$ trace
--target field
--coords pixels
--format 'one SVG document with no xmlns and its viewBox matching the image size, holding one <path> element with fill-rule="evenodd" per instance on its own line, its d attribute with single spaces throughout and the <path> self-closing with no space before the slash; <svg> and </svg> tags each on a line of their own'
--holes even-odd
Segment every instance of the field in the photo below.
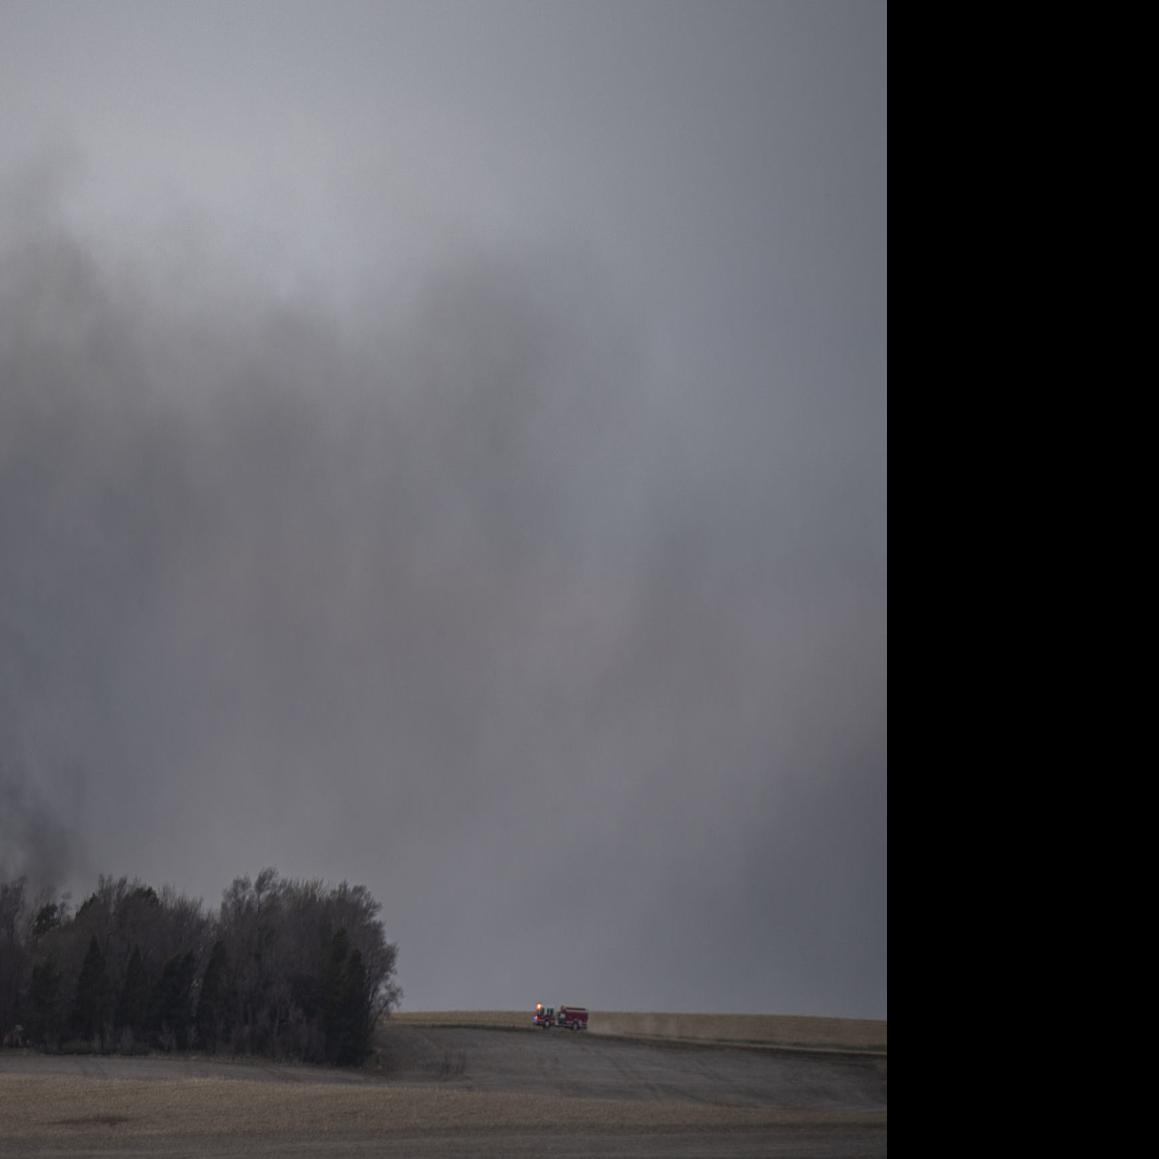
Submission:
<svg viewBox="0 0 1159 1159">
<path fill-rule="evenodd" d="M 733 1156 L 770 1155 L 861 1156 L 885 1154 L 885 1057 L 872 1051 L 842 1052 L 820 1042 L 816 1051 L 692 1044 L 688 1023 L 677 1023 L 679 1043 L 604 1035 L 534 1030 L 505 1011 L 397 1015 L 382 1031 L 372 1065 L 356 1072 L 245 1060 L 44 1056 L 20 1051 L 0 1052 L 0 1150 L 5 1156 L 150 1155 L 178 1156 L 367 1155 L 466 1156 L 510 1155 Z"/>
<path fill-rule="evenodd" d="M 726 1015 L 691 1013 L 595 1012 L 590 1015 L 589 1033 L 628 1037 L 826 1049 L 886 1051 L 886 1021 L 774 1015 Z M 394 1015 L 392 1020 L 402 1024 L 504 1027 L 523 1029 L 529 1024 L 530 1014 L 526 1011 L 450 1011 L 446 1012 L 407 1012 Z"/>
</svg>

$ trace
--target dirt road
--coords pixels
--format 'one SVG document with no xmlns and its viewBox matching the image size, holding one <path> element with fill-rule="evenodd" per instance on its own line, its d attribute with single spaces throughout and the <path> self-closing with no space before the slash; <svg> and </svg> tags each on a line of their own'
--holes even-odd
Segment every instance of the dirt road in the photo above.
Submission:
<svg viewBox="0 0 1159 1159">
<path fill-rule="evenodd" d="M 623 1156 L 810 1156 L 833 1159 L 885 1155 L 886 1069 L 884 1056 L 641 1043 L 565 1032 L 515 1031 L 394 1025 L 383 1035 L 379 1069 L 356 1072 L 290 1065 L 187 1059 L 66 1058 L 0 1051 L 0 1151 L 6 1156 L 238 1156 L 315 1155 L 346 1159 L 370 1156 Z"/>
</svg>

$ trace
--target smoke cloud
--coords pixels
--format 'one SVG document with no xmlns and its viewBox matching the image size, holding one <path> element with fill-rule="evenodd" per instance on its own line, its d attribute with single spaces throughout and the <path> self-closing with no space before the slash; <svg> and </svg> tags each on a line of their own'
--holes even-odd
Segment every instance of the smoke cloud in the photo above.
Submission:
<svg viewBox="0 0 1159 1159">
<path fill-rule="evenodd" d="M 426 247 L 383 234 L 371 203 L 345 196 L 341 279 L 304 243 L 290 256 L 276 231 L 180 197 L 136 216 L 95 196 L 93 158 L 81 147 L 36 151 L 0 178 L 0 871 L 84 892 L 97 872 L 136 877 L 215 899 L 231 878 L 272 864 L 287 876 L 360 881 L 379 899 L 409 1007 L 505 1007 L 571 1000 L 606 1009 L 757 1010 L 866 1017 L 884 1016 L 885 836 L 884 397 L 877 340 L 863 337 L 877 306 L 832 320 L 814 292 L 829 276 L 823 259 L 772 295 L 738 249 L 716 302 L 687 298 L 688 345 L 672 330 L 637 278 L 581 231 L 444 230 Z M 725 236 L 713 216 L 699 237 Z"/>
</svg>

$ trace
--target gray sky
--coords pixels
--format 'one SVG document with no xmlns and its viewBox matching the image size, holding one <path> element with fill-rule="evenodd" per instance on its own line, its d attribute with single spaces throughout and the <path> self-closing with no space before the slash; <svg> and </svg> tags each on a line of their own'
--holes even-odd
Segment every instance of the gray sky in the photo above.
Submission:
<svg viewBox="0 0 1159 1159">
<path fill-rule="evenodd" d="M 287 876 L 364 882 L 381 902 L 408 1009 L 576 1002 L 599 1008 L 886 1016 L 886 5 L 878 0 L 375 3 L 0 2 L 0 872 L 29 871 L 83 895 L 100 872 L 138 876 L 216 901 L 231 878 L 271 865 Z"/>
</svg>

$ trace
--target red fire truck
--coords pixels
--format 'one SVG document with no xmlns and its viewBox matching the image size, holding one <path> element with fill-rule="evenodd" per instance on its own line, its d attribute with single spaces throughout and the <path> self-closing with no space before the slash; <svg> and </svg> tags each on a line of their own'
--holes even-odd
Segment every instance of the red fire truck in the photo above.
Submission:
<svg viewBox="0 0 1159 1159">
<path fill-rule="evenodd" d="M 532 1018 L 533 1025 L 547 1030 L 553 1026 L 571 1029 L 576 1031 L 588 1029 L 589 1011 L 584 1007 L 564 1005 L 557 1010 L 537 1002 Z"/>
</svg>

